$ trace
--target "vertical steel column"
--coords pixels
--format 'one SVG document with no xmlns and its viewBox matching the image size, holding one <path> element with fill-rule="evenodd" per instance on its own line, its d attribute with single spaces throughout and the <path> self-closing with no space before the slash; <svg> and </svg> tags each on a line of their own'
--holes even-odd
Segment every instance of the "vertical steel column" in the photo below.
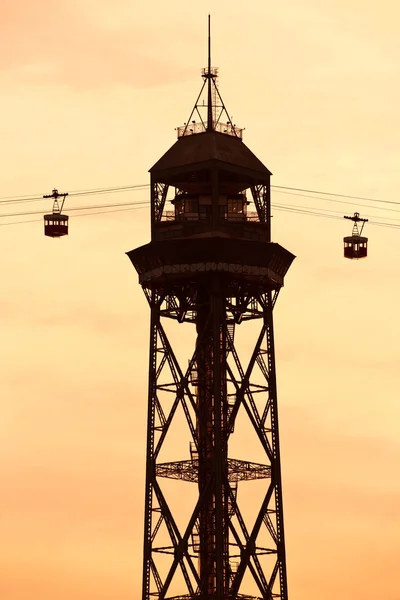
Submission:
<svg viewBox="0 0 400 600">
<path fill-rule="evenodd" d="M 271 242 L 271 197 L 270 176 L 269 179 L 268 185 L 264 185 L 265 203 L 266 214 L 267 234 L 267 242 Z"/>
<path fill-rule="evenodd" d="M 156 291 L 152 291 L 150 297 L 151 312 L 150 325 L 149 373 L 148 384 L 148 401 L 147 434 L 146 469 L 145 498 L 144 533 L 143 581 L 142 590 L 142 598 L 147 599 L 150 595 L 150 585 L 152 554 L 152 509 L 154 470 L 154 437 L 155 415 L 155 401 L 157 378 L 157 346 L 159 314 L 159 308 Z"/>
<path fill-rule="evenodd" d="M 197 355 L 198 381 L 197 395 L 198 415 L 197 429 L 199 444 L 199 493 L 202 493 L 210 480 L 212 481 L 212 492 L 202 507 L 199 520 L 200 546 L 199 560 L 202 589 L 205 593 L 222 600 L 228 588 L 228 527 L 226 497 L 226 491 L 223 483 L 227 475 L 227 447 L 224 429 L 227 420 L 226 393 L 226 369 L 225 360 L 226 348 L 224 319 L 225 315 L 219 276 L 217 275 L 208 281 L 199 293 L 199 303 L 197 317 L 197 332 L 198 336 Z"/>
<path fill-rule="evenodd" d="M 266 325 L 268 368 L 269 377 L 268 380 L 271 418 L 271 432 L 273 459 L 271 463 L 271 483 L 275 482 L 275 499 L 277 538 L 277 557 L 279 565 L 280 591 L 280 600 L 287 600 L 288 596 L 286 565 L 286 556 L 284 530 L 282 482 L 280 452 L 277 393 L 273 320 L 273 304 L 272 291 L 268 291 L 266 295 L 267 303 L 264 309 L 264 321 Z"/>
<path fill-rule="evenodd" d="M 213 469 L 213 439 L 214 435 L 213 418 L 213 336 L 210 297 L 206 287 L 200 287 L 198 291 L 198 307 L 196 323 L 197 335 L 197 341 L 196 345 L 198 378 L 197 395 L 198 418 L 196 426 L 198 438 L 198 476 L 199 494 L 201 494 L 214 476 Z M 199 572 L 202 592 L 213 595 L 215 587 L 215 534 L 214 511 L 214 494 L 210 493 L 201 508 L 199 519 Z"/>
<path fill-rule="evenodd" d="M 223 600 L 227 573 L 225 551 L 227 539 L 227 524 L 224 518 L 224 488 L 223 484 L 227 461 L 227 456 L 224 432 L 224 418 L 223 411 L 226 405 L 225 399 L 226 395 L 224 383 L 226 376 L 224 342 L 226 326 L 224 322 L 226 301 L 222 302 L 221 277 L 215 274 L 212 284 L 212 299 L 211 306 L 212 310 L 214 361 L 213 367 L 214 383 L 213 387 L 214 397 L 214 448 L 215 498 L 215 546 L 216 558 L 215 562 L 216 574 L 216 600 Z"/>
</svg>

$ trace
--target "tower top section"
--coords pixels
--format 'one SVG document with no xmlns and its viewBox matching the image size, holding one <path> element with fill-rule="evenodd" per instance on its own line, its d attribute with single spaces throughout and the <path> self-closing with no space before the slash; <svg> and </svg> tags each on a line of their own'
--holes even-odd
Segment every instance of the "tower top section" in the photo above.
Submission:
<svg viewBox="0 0 400 600">
<path fill-rule="evenodd" d="M 217 86 L 217 70 L 211 67 L 211 39 L 209 26 L 208 47 L 208 67 L 203 70 L 203 85 L 187 124 L 178 129 L 178 139 L 151 168 L 151 208 L 152 242 L 176 239 L 196 239 L 200 237 L 224 237 L 266 243 L 271 243 L 271 232 L 270 171 L 245 144 L 242 139 L 242 130 L 236 127 L 226 110 Z M 171 203 L 173 210 L 165 209 Z"/>
<path fill-rule="evenodd" d="M 243 129 L 238 128 L 232 121 L 223 101 L 217 85 L 218 70 L 211 66 L 211 48 L 210 15 L 208 21 L 208 66 L 202 70 L 203 84 L 187 123 L 177 129 L 178 139 L 175 143 L 153 166 L 150 170 L 154 181 L 161 181 L 182 189 L 187 189 L 186 180 L 190 180 L 192 187 L 198 180 L 207 178 L 203 171 L 214 169 L 230 174 L 224 178 L 230 181 L 236 191 L 241 191 L 252 185 L 269 184 L 271 173 L 268 169 L 245 144 L 242 139 Z"/>
<path fill-rule="evenodd" d="M 223 101 L 217 85 L 218 69 L 211 66 L 211 20 L 209 14 L 208 19 L 208 62 L 207 67 L 202 70 L 203 84 L 194 106 L 187 121 L 184 125 L 177 128 L 177 132 L 178 138 L 191 135 L 213 131 L 242 139 L 243 130 L 234 124 L 227 110 Z"/>
</svg>

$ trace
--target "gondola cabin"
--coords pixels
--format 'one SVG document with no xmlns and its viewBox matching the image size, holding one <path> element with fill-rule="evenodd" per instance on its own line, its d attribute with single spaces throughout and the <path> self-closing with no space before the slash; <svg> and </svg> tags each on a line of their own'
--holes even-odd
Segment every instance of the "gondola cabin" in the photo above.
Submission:
<svg viewBox="0 0 400 600">
<path fill-rule="evenodd" d="M 51 195 L 44 195 L 43 198 L 53 198 L 53 212 L 49 214 L 44 215 L 44 235 L 50 237 L 57 238 L 68 235 L 68 225 L 69 217 L 61 212 L 62 211 L 67 193 L 60 194 L 57 189 L 53 189 Z M 63 198 L 60 204 L 59 202 L 59 198 Z"/>
<path fill-rule="evenodd" d="M 59 213 L 52 213 L 50 214 L 44 215 L 44 230 L 45 236 L 56 238 L 61 237 L 68 234 L 68 224 L 69 216 Z"/>
<path fill-rule="evenodd" d="M 358 259 L 367 257 L 367 250 L 368 238 L 359 236 L 349 236 L 344 238 L 344 257 L 350 259 Z"/>
<path fill-rule="evenodd" d="M 355 212 L 353 216 L 345 216 L 344 218 L 354 221 L 353 228 L 351 236 L 344 237 L 344 257 L 350 259 L 355 260 L 367 257 L 368 238 L 361 236 L 363 228 L 368 219 L 360 218 L 359 213 Z M 360 222 L 362 226 L 358 226 Z"/>
</svg>

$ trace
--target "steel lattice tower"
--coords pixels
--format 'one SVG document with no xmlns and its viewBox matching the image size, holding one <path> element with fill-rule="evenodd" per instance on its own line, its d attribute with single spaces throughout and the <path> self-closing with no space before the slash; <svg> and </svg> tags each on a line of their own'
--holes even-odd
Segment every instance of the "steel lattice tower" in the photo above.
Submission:
<svg viewBox="0 0 400 600">
<path fill-rule="evenodd" d="M 273 326 L 273 309 L 285 275 L 295 256 L 276 243 L 271 242 L 270 172 L 242 142 L 242 133 L 229 118 L 216 83 L 217 71 L 211 67 L 210 49 L 208 67 L 203 70 L 203 86 L 187 124 L 178 129 L 178 140 L 151 169 L 151 243 L 127 253 L 136 269 L 150 308 L 150 349 L 144 541 L 143 600 L 173 598 L 219 599 L 255 598 L 288 600 L 287 590 Z M 255 437 L 261 451 L 256 462 L 231 457 L 230 450 L 239 420 L 246 420 L 249 434 Z M 248 480 L 264 480 L 261 500 L 251 523 L 246 522 L 238 491 Z M 187 455 L 172 461 L 162 461 L 163 450 L 179 412 L 188 426 L 178 437 L 184 437 Z M 181 327 L 192 328 L 192 351 L 183 360 L 178 358 Z M 236 334 L 250 326 L 247 341 L 253 339 L 252 350 L 245 358 Z M 182 491 L 182 482 L 191 487 L 191 496 Z M 168 198 L 172 203 L 173 211 L 165 211 Z M 255 209 L 253 213 L 246 210 L 252 199 Z M 183 325 L 171 329 L 171 320 Z M 172 480 L 166 493 L 165 478 Z"/>
</svg>

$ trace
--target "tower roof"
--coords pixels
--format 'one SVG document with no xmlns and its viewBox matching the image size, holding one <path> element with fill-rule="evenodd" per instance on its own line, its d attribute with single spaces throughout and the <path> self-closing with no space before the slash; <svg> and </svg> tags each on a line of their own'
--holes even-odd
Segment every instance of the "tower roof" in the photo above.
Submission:
<svg viewBox="0 0 400 600">
<path fill-rule="evenodd" d="M 191 166 L 202 167 L 211 166 L 212 162 L 216 166 L 225 167 L 238 167 L 250 172 L 255 176 L 268 177 L 272 174 L 267 168 L 243 142 L 240 138 L 213 130 L 180 137 L 176 142 L 155 164 L 149 171 L 155 175 Z"/>
<path fill-rule="evenodd" d="M 215 167 L 230 171 L 235 170 L 237 175 L 243 175 L 248 178 L 261 183 L 267 180 L 271 174 L 264 164 L 260 161 L 242 141 L 242 130 L 233 123 L 223 101 L 217 85 L 218 69 L 211 67 L 211 48 L 210 15 L 208 21 L 208 67 L 202 71 L 203 84 L 199 95 L 188 119 L 184 126 L 177 128 L 178 134 L 178 140 L 157 162 L 150 170 L 155 178 L 161 177 L 168 178 L 184 172 L 189 172 L 193 166 L 195 170 Z M 198 121 L 191 119 L 197 117 Z"/>
</svg>

